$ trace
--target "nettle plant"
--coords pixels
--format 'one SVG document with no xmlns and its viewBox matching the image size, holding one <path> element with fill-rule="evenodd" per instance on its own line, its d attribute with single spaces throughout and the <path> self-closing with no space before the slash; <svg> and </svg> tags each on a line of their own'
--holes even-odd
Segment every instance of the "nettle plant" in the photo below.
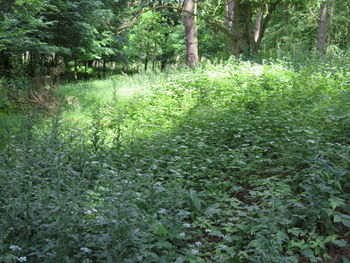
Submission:
<svg viewBox="0 0 350 263">
<path fill-rule="evenodd" d="M 115 100 L 99 98 L 95 105 L 85 106 L 84 100 L 77 95 L 84 118 L 73 128 L 66 115 L 46 127 L 26 125 L 0 153 L 0 256 L 0 262 L 223 262 L 332 262 L 338 253 L 338 259 L 346 263 L 350 229 L 349 184 L 349 112 L 347 74 L 337 63 L 321 66 L 311 61 L 301 66 L 281 61 L 271 61 L 260 64 L 231 61 L 224 65 L 208 65 L 195 71 L 170 74 L 147 87 L 147 92 L 137 92 L 125 98 L 117 94 Z M 78 94 L 83 85 L 69 86 L 70 91 Z M 107 90 L 114 86 L 106 84 L 106 92 L 118 94 L 118 90 Z"/>
</svg>

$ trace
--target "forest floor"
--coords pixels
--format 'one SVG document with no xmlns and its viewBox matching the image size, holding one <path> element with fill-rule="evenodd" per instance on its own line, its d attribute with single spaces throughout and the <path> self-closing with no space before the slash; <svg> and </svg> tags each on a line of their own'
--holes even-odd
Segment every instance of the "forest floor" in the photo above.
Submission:
<svg viewBox="0 0 350 263">
<path fill-rule="evenodd" d="M 208 65 L 193 71 L 115 77 L 105 80 L 62 85 L 55 96 L 65 103 L 47 123 L 33 124 L 33 116 L 25 117 L 13 131 L 7 129 L 6 144 L 0 152 L 0 262 L 10 263 L 25 257 L 27 262 L 191 262 L 265 262 L 269 263 L 298 262 L 350 262 L 350 63 L 346 59 L 327 63 L 304 62 L 298 65 L 284 61 L 270 61 L 262 64 L 232 61 L 222 65 Z"/>
</svg>

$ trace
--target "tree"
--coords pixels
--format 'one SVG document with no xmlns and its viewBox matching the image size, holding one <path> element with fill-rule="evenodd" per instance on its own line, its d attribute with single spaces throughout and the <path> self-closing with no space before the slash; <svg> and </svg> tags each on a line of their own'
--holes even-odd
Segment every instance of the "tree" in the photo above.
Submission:
<svg viewBox="0 0 350 263">
<path fill-rule="evenodd" d="M 240 54 L 249 55 L 253 52 L 258 53 L 263 38 L 268 24 L 271 19 L 271 16 L 278 2 L 271 2 L 259 1 L 259 3 L 254 1 L 236 0 L 227 0 L 225 7 L 226 15 L 226 25 L 230 34 L 228 42 L 228 49 L 230 53 L 238 57 Z M 254 29 L 253 26 L 253 16 L 256 14 Z"/>
<path fill-rule="evenodd" d="M 236 56 L 238 56 L 243 53 L 244 54 L 249 54 L 251 47 L 251 27 L 252 29 L 251 21 L 251 17 L 252 7 L 250 1 L 236 0 L 227 0 L 226 6 L 227 16 L 226 14 L 228 30 L 232 35 L 228 43 L 228 50 Z"/>
<path fill-rule="evenodd" d="M 13 77 L 10 75 L 16 75 L 27 66 L 32 72 L 41 70 L 32 64 L 33 60 L 38 60 L 41 58 L 32 56 L 29 51 L 40 53 L 43 53 L 51 48 L 44 42 L 40 33 L 43 30 L 50 25 L 41 17 L 41 13 L 45 11 L 47 7 L 44 0 L 30 1 L 2 1 L 1 5 L 4 4 L 4 9 L 0 10 L 0 72 L 6 77 Z M 23 59 L 23 57 L 28 57 L 28 59 Z"/>
<path fill-rule="evenodd" d="M 328 6 L 328 2 L 325 2 L 321 4 L 320 13 L 320 17 L 319 28 L 317 38 L 317 43 L 316 48 L 317 52 L 322 53 L 326 52 L 325 51 L 326 38 L 327 28 L 327 20 Z"/>
<path fill-rule="evenodd" d="M 184 3 L 184 22 L 186 37 L 186 62 L 187 66 L 191 68 L 195 68 L 197 65 L 199 60 L 198 51 L 197 25 L 196 22 L 197 6 L 197 2 L 194 0 L 185 0 Z"/>
<path fill-rule="evenodd" d="M 263 3 L 261 3 L 257 11 L 256 18 L 253 40 L 253 52 L 257 54 L 259 50 L 261 45 L 261 42 L 265 34 L 268 24 L 270 21 L 273 13 L 276 7 L 278 2 L 273 2 L 269 4 Z"/>
</svg>

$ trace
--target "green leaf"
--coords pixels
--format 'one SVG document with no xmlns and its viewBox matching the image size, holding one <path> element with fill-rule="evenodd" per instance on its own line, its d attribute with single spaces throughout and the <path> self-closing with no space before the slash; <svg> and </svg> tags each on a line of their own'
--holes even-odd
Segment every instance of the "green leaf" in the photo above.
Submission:
<svg viewBox="0 0 350 263">
<path fill-rule="evenodd" d="M 155 230 L 156 235 L 160 236 L 164 236 L 168 233 L 167 232 L 166 226 L 165 228 L 162 224 L 158 224 L 156 227 L 156 232 Z"/>
<path fill-rule="evenodd" d="M 303 249 L 301 252 L 303 255 L 309 259 L 310 259 L 311 262 L 317 262 L 317 259 L 314 254 L 312 250 L 308 248 L 307 249 Z"/>
<path fill-rule="evenodd" d="M 302 234 L 304 234 L 304 231 L 298 228 L 291 228 L 293 229 L 288 229 L 288 233 L 289 233 L 297 237 L 301 235 Z"/>
<path fill-rule="evenodd" d="M 338 214 L 340 215 L 335 215 L 334 218 L 334 222 L 340 222 L 345 226 L 349 228 L 350 228 L 350 216 L 348 215 L 342 214 Z"/>
<path fill-rule="evenodd" d="M 332 241 L 333 244 L 339 247 L 345 247 L 347 245 L 347 241 L 342 239 L 340 240 L 336 240 Z"/>
<path fill-rule="evenodd" d="M 184 263 L 185 261 L 184 257 L 181 256 L 177 258 L 175 262 L 176 263 Z M 350 262 L 349 261 L 349 263 L 350 263 Z"/>
<path fill-rule="evenodd" d="M 191 189 L 189 192 L 189 195 L 191 204 L 196 211 L 200 211 L 201 209 L 201 201 L 198 197 L 195 191 Z"/>
<path fill-rule="evenodd" d="M 341 217 L 339 215 L 335 215 L 334 218 L 334 222 L 336 223 L 341 222 Z"/>
<path fill-rule="evenodd" d="M 332 208 L 334 209 L 344 204 L 344 201 L 342 199 L 335 197 L 331 197 L 329 200 L 330 203 Z"/>
</svg>

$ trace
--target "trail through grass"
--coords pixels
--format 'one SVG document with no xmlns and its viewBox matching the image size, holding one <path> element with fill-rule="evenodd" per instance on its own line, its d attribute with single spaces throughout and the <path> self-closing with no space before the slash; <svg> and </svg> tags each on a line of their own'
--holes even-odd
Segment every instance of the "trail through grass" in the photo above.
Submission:
<svg viewBox="0 0 350 263">
<path fill-rule="evenodd" d="M 278 262 L 345 262 L 349 261 L 350 208 L 349 204 L 350 176 L 349 148 L 350 142 L 350 109 L 349 64 L 344 61 L 340 63 L 320 64 L 306 64 L 296 69 L 292 64 L 281 61 L 258 64 L 234 61 L 223 65 L 208 65 L 196 71 L 150 76 L 120 77 L 108 80 L 67 85 L 58 92 L 61 98 L 74 97 L 48 131 L 37 132 L 29 127 L 16 143 L 10 144 L 0 155 L 1 168 L 0 221 L 2 228 L 0 235 L 0 261 L 9 262 L 25 256 L 28 262 Z"/>
</svg>

